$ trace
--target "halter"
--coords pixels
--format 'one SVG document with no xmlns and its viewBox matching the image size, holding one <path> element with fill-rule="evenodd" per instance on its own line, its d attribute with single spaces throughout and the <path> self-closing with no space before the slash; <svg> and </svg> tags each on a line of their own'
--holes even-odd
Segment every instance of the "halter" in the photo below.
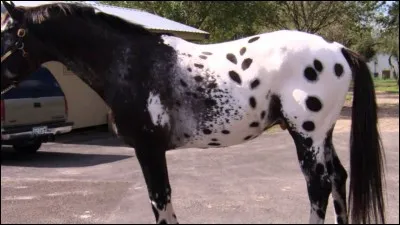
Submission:
<svg viewBox="0 0 400 225">
<path fill-rule="evenodd" d="M 2 57 L 1 55 L 1 64 L 4 61 L 15 52 L 18 50 L 22 52 L 22 56 L 26 58 L 27 56 L 28 58 L 28 54 L 25 50 L 24 47 L 23 39 L 26 35 L 26 30 L 22 28 L 19 28 L 17 32 L 18 39 L 12 47 L 11 49 L 6 52 Z M 1 95 L 5 94 L 6 93 L 13 88 L 17 86 L 18 82 L 19 81 L 13 81 L 13 84 L 12 84 L 7 88 L 5 90 L 1 91 Z"/>
</svg>

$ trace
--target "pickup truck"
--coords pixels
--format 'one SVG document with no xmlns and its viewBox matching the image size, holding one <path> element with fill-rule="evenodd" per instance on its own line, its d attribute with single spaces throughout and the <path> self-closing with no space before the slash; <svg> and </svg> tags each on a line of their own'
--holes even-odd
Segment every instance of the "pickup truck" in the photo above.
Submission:
<svg viewBox="0 0 400 225">
<path fill-rule="evenodd" d="M 22 81 L 19 85 L 1 96 L 1 145 L 12 145 L 16 151 L 27 153 L 34 153 L 38 151 L 43 143 L 55 140 L 56 136 L 61 134 L 70 132 L 72 130 L 73 122 L 67 122 L 68 114 L 68 107 L 65 95 L 56 79 L 47 68 L 42 67 L 29 76 L 26 80 Z"/>
</svg>

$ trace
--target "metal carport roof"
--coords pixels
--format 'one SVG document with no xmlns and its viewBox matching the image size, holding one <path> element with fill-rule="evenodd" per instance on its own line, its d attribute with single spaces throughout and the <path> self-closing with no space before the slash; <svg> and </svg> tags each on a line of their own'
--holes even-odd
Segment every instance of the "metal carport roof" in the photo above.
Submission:
<svg viewBox="0 0 400 225">
<path fill-rule="evenodd" d="M 196 40 L 203 40 L 209 38 L 209 33 L 205 31 L 174 21 L 168 19 L 163 17 L 140 10 L 136 9 L 113 6 L 103 4 L 93 1 L 82 1 L 78 3 L 91 5 L 104 12 L 116 16 L 133 23 L 139 24 L 155 32 L 161 32 L 165 31 L 171 33 L 176 34 L 180 37 L 179 33 L 191 33 L 191 39 Z M 59 2 L 79 2 L 77 1 L 13 1 L 15 5 L 20 6 L 27 6 L 27 7 L 50 3 Z"/>
</svg>

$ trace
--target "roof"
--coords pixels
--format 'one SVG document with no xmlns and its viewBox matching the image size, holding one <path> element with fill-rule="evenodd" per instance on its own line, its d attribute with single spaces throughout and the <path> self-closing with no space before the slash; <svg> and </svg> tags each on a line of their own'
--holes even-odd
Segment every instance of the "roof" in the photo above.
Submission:
<svg viewBox="0 0 400 225">
<path fill-rule="evenodd" d="M 93 1 L 78 2 L 94 6 L 101 11 L 121 18 L 127 21 L 144 26 L 145 28 L 156 31 L 167 31 L 173 33 L 173 31 L 196 34 L 198 39 L 208 39 L 209 33 L 205 31 L 168 19 L 163 17 L 140 10 L 136 9 L 113 6 L 103 4 Z M 54 1 L 13 1 L 16 6 L 27 6 L 27 7 L 50 3 L 54 3 Z M 57 1 L 60 2 L 77 2 L 75 1 Z"/>
</svg>

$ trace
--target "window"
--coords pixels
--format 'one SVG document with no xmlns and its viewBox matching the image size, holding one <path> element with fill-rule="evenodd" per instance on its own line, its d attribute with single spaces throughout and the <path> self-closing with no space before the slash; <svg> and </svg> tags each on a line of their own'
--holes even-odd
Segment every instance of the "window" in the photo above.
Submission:
<svg viewBox="0 0 400 225">
<path fill-rule="evenodd" d="M 1 97 L 4 99 L 33 98 L 45 97 L 60 96 L 64 96 L 63 92 L 57 81 L 49 70 L 44 67 L 42 67 L 33 73 L 20 83 L 17 87 L 12 89 Z"/>
</svg>

